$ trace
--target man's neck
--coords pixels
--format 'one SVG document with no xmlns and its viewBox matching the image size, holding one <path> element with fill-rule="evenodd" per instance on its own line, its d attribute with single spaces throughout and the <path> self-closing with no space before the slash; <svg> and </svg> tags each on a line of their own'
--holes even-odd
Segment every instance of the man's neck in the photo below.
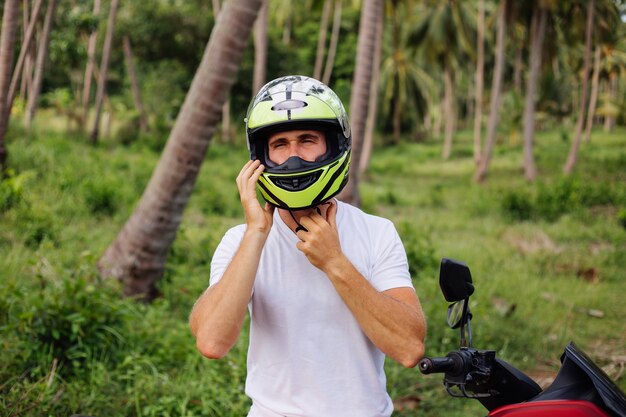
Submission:
<svg viewBox="0 0 626 417">
<path fill-rule="evenodd" d="M 301 218 L 305 216 L 309 216 L 319 210 L 320 215 L 326 219 L 326 213 L 330 203 L 324 203 L 317 206 L 306 209 L 299 210 L 295 210 L 291 211 L 286 209 L 278 208 L 279 214 L 280 217 L 287 226 L 295 233 L 296 229 L 300 223 Z"/>
</svg>

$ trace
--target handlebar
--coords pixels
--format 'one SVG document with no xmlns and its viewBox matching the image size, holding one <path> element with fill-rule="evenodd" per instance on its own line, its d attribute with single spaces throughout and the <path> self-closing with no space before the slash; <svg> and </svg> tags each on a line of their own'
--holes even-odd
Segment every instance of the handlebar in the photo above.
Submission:
<svg viewBox="0 0 626 417">
<path fill-rule="evenodd" d="M 433 358 L 423 358 L 419 363 L 419 368 L 422 374 L 441 373 L 445 373 L 454 376 L 461 374 L 465 369 L 464 362 L 458 352 L 450 352 L 447 357 Z"/>
</svg>

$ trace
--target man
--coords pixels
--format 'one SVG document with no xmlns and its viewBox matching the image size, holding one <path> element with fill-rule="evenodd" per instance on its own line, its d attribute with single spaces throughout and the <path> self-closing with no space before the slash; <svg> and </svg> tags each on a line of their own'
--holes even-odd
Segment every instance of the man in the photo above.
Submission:
<svg viewBox="0 0 626 417">
<path fill-rule="evenodd" d="M 222 358 L 237 341 L 248 308 L 251 316 L 246 393 L 253 401 L 248 417 L 306 416 L 311 417 L 351 416 L 368 417 L 389 416 L 394 408 L 386 390 L 386 380 L 383 367 L 385 354 L 407 367 L 413 367 L 423 355 L 426 326 L 418 298 L 412 286 L 405 252 L 393 224 L 388 220 L 366 214 L 356 208 L 332 199 L 346 184 L 350 159 L 351 137 L 345 109 L 335 93 L 319 81 L 300 76 L 278 78 L 264 86 L 251 103 L 246 119 L 246 131 L 251 158 L 238 174 L 237 181 L 246 223 L 228 230 L 212 258 L 210 286 L 197 302 L 191 314 L 190 325 L 201 353 L 210 358 Z M 267 203 L 263 208 L 256 198 L 257 186 Z"/>
</svg>

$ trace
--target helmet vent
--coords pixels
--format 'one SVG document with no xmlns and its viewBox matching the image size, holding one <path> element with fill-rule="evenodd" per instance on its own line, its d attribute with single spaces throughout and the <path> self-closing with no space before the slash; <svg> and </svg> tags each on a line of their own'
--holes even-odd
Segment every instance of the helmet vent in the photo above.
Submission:
<svg viewBox="0 0 626 417">
<path fill-rule="evenodd" d="M 297 109 L 307 107 L 308 105 L 309 104 L 305 102 L 300 100 L 289 99 L 291 100 L 285 100 L 278 103 L 270 108 L 274 111 L 281 111 Z"/>
<path fill-rule="evenodd" d="M 300 191 L 305 189 L 318 180 L 322 173 L 321 171 L 317 171 L 309 174 L 297 176 L 289 176 L 288 178 L 278 177 L 271 177 L 272 182 L 277 186 L 284 189 L 288 191 Z"/>
</svg>

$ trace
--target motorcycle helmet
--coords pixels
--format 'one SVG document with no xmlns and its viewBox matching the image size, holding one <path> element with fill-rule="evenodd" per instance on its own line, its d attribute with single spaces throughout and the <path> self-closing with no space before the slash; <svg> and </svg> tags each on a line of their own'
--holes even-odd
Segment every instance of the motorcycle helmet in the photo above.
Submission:
<svg viewBox="0 0 626 417">
<path fill-rule="evenodd" d="M 303 76 L 293 75 L 279 78 L 267 83 L 257 94 L 250 103 L 245 120 L 247 141 L 251 160 L 259 159 L 266 168 L 257 182 L 257 186 L 264 200 L 277 207 L 292 210 L 303 209 L 316 206 L 330 199 L 339 193 L 347 183 L 351 150 L 351 133 L 346 112 L 339 98 L 329 87 L 317 80 Z M 282 164 L 277 164 L 269 159 L 267 141 L 272 134 L 290 130 L 315 130 L 323 132 L 326 138 L 326 153 L 314 161 L 306 161 L 296 156 L 292 156 Z"/>
</svg>

